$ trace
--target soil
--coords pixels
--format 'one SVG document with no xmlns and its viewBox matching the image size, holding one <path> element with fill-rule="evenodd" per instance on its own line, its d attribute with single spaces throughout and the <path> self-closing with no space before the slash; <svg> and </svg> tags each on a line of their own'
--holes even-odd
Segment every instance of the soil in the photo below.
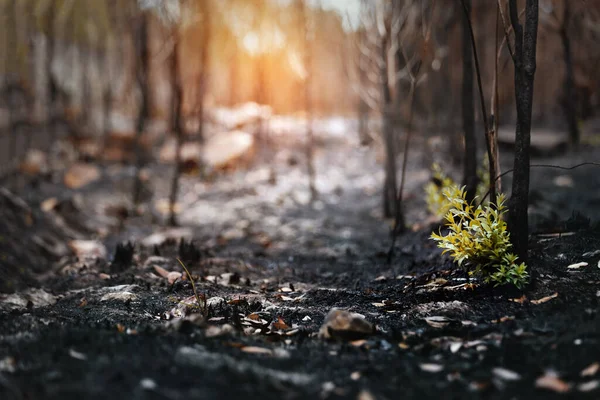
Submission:
<svg viewBox="0 0 600 400">
<path fill-rule="evenodd" d="M 399 238 L 392 265 L 386 264 L 390 224 L 380 214 L 381 167 L 377 162 L 377 149 L 358 147 L 352 138 L 332 134 L 325 125 L 320 131 L 317 161 L 319 201 L 310 203 L 300 144 L 288 138 L 278 138 L 268 159 L 209 181 L 186 176 L 181 191 L 180 228 L 164 228 L 157 201 L 167 196 L 170 167 L 151 164 L 148 193 L 153 196 L 145 213 L 121 220 L 122 214 L 108 212 L 126 206 L 132 171 L 125 167 L 103 166 L 101 179 L 75 192 L 56 183 L 40 182 L 20 194 L 34 211 L 51 196 L 64 205 L 47 212 L 46 226 L 62 221 L 62 231 L 46 228 L 66 242 L 76 239 L 102 244 L 96 253 L 47 258 L 43 269 L 38 254 L 23 261 L 30 270 L 25 283 L 4 267 L 7 294 L 0 294 L 0 399 L 126 398 L 131 399 L 306 399 L 480 398 L 511 399 L 568 397 L 600 398 L 600 316 L 600 229 L 597 224 L 600 195 L 589 188 L 597 187 L 600 176 L 592 166 L 569 171 L 541 168 L 532 170 L 532 228 L 528 266 L 536 279 L 524 291 L 486 286 L 457 269 L 428 238 L 435 225 L 428 225 L 422 189 L 428 178 L 431 151 L 425 140 L 417 140 L 410 159 L 406 202 L 407 220 L 414 229 Z M 375 326 L 375 332 L 330 340 L 318 336 L 321 326 L 332 307 L 358 313 Z M 590 147 L 533 162 L 567 165 L 598 158 L 597 148 Z M 200 304 L 198 308 L 193 287 L 176 257 L 181 258 L 193 276 Z M 12 233 L 27 250 L 40 252 L 18 230 Z M 510 154 L 505 153 L 504 168 L 509 168 Z"/>
</svg>

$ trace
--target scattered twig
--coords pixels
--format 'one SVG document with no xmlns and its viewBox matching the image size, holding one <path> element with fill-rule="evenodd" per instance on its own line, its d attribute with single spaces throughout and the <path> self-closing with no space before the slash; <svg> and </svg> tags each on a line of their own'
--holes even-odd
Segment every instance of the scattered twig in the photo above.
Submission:
<svg viewBox="0 0 600 400">
<path fill-rule="evenodd" d="M 207 306 L 206 297 L 205 295 L 200 296 L 197 291 L 194 281 L 189 271 L 184 264 L 179 258 L 176 258 L 177 260 L 183 268 L 185 272 L 188 279 L 191 283 L 194 295 L 196 299 L 198 306 L 200 309 L 203 316 L 206 317 L 208 314 Z M 201 305 L 201 298 L 203 298 L 203 305 Z"/>
</svg>

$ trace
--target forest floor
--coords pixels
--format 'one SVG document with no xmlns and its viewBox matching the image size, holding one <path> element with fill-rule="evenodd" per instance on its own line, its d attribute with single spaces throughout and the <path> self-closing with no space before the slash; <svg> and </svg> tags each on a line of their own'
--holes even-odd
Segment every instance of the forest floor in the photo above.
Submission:
<svg viewBox="0 0 600 400">
<path fill-rule="evenodd" d="M 598 220 L 600 176 L 592 166 L 569 171 L 541 168 L 532 170 L 532 232 L 528 265 L 537 278 L 527 292 L 487 287 L 456 269 L 431 240 L 422 187 L 428 181 L 432 150 L 418 139 L 410 158 L 406 203 L 407 219 L 413 230 L 399 238 L 393 263 L 386 264 L 390 224 L 380 216 L 380 188 L 383 176 L 374 148 L 361 148 L 347 135 L 338 135 L 323 124 L 316 154 L 318 201 L 310 202 L 301 147 L 281 137 L 265 161 L 207 182 L 190 176 L 183 180 L 178 228 L 164 228 L 158 211 L 120 221 L 108 212 L 127 197 L 132 173 L 124 167 L 105 167 L 99 180 L 76 192 L 57 184 L 43 183 L 22 195 L 33 208 L 50 198 L 63 205 L 44 212 L 68 227 L 77 241 L 70 243 L 80 257 L 68 256 L 35 278 L 32 287 L 0 295 L 0 399 L 126 398 L 131 399 L 306 399 L 480 398 L 517 399 L 565 397 L 600 398 L 600 230 L 594 222 Z M 534 163 L 566 165 L 597 160 L 600 149 L 587 146 L 580 151 L 538 159 Z M 154 205 L 167 196 L 170 167 L 152 166 Z M 195 278 L 201 307 L 176 257 L 180 257 Z M 31 239 L 18 232 L 0 232 L 17 237 L 26 248 Z M 327 321 L 326 317 L 333 308 L 350 311 Z M 593 220 L 591 224 L 580 216 L 567 221 L 575 210 Z"/>
</svg>

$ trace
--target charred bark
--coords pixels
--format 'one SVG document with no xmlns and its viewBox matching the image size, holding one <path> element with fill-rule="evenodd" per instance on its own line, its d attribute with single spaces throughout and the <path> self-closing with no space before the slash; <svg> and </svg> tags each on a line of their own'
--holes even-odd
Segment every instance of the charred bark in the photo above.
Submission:
<svg viewBox="0 0 600 400">
<path fill-rule="evenodd" d="M 463 54 L 462 89 L 461 99 L 462 109 L 462 119 L 464 135 L 464 160 L 463 183 L 466 187 L 466 198 L 469 203 L 474 199 L 478 180 L 477 175 L 477 149 L 475 131 L 474 96 L 473 55 L 473 51 L 470 32 L 469 21 L 469 17 L 471 10 L 471 0 L 464 0 L 464 4 L 466 9 L 462 18 L 462 46 Z"/>
<path fill-rule="evenodd" d="M 171 127 L 176 136 L 176 141 L 174 174 L 173 174 L 169 199 L 169 225 L 173 226 L 177 226 L 176 214 L 175 209 L 178 195 L 180 178 L 182 170 L 181 165 L 181 150 L 184 140 L 184 134 L 181 119 L 181 110 L 183 95 L 178 56 L 179 52 L 179 40 L 178 35 L 174 34 L 174 43 L 170 63 L 171 97 Z"/>
<path fill-rule="evenodd" d="M 140 104 L 136 122 L 135 139 L 135 165 L 133 195 L 133 203 L 135 207 L 140 203 L 142 184 L 140 174 L 143 164 L 143 154 L 141 140 L 150 111 L 149 84 L 149 76 L 150 52 L 148 40 L 148 14 L 142 13 L 139 17 L 138 23 L 135 34 L 135 47 L 137 51 L 135 71 L 137 83 L 140 91 Z"/>
<path fill-rule="evenodd" d="M 385 176 L 383 198 L 383 213 L 385 218 L 390 218 L 395 216 L 396 204 L 397 181 L 396 166 L 396 156 L 394 128 L 390 116 L 392 103 L 388 77 L 387 48 L 387 39 L 385 36 L 381 42 L 381 64 L 380 69 L 382 97 L 383 102 L 382 107 L 382 121 L 385 156 Z"/>
<path fill-rule="evenodd" d="M 538 22 L 538 0 L 527 0 L 525 14 L 525 27 L 522 26 L 519 20 L 516 0 L 509 0 L 509 7 L 510 21 L 515 33 L 514 79 L 517 116 L 513 181 L 512 186 L 512 194 L 509 204 L 509 225 L 514 252 L 525 262 L 527 258 L 528 242 L 528 202 L 530 162 L 530 139 L 534 81 L 536 66 L 536 53 Z"/>
<path fill-rule="evenodd" d="M 576 98 L 574 72 L 573 61 L 570 38 L 568 33 L 570 14 L 570 6 L 568 1 L 564 1 L 564 6 L 563 23 L 559 31 L 564 54 L 565 72 L 563 105 L 569 133 L 569 141 L 571 145 L 577 145 L 580 141 L 580 130 L 577 122 L 576 105 Z"/>
</svg>

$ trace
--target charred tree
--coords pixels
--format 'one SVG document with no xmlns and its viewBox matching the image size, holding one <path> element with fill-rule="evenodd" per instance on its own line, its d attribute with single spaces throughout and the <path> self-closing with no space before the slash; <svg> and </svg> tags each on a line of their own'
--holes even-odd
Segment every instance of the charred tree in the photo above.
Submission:
<svg viewBox="0 0 600 400">
<path fill-rule="evenodd" d="M 385 157 L 385 176 L 383 198 L 383 213 L 384 217 L 389 218 L 394 217 L 396 213 L 397 175 L 396 151 L 394 129 L 391 119 L 391 115 L 392 100 L 388 77 L 388 64 L 387 60 L 388 44 L 388 36 L 386 34 L 382 36 L 380 46 L 380 72 L 382 96 L 382 121 Z"/>
<path fill-rule="evenodd" d="M 571 42 L 568 32 L 570 21 L 570 3 L 564 0 L 563 9 L 563 17 L 559 32 L 564 54 L 565 71 L 563 107 L 567 123 L 569 134 L 569 141 L 571 145 L 577 145 L 580 141 L 580 130 L 577 122 L 576 103 L 576 93 Z"/>
<path fill-rule="evenodd" d="M 465 11 L 462 18 L 462 62 L 463 60 L 461 101 L 462 107 L 462 120 L 464 135 L 464 160 L 463 183 L 466 187 L 466 198 L 469 203 L 474 199 L 476 191 L 478 178 L 477 175 L 477 149 L 475 131 L 474 96 L 473 53 L 469 23 L 469 16 L 471 12 L 471 0 L 464 0 Z"/>
<path fill-rule="evenodd" d="M 519 13 L 516 0 L 509 0 L 509 9 L 510 21 L 515 34 L 514 71 L 514 81 L 517 116 L 513 181 L 512 186 L 512 194 L 509 204 L 509 224 L 514 252 L 525 262 L 527 258 L 528 242 L 528 202 L 530 162 L 530 139 L 534 81 L 536 66 L 536 51 L 539 11 L 538 0 L 527 0 L 525 11 L 525 27 L 519 21 Z"/>
<path fill-rule="evenodd" d="M 148 38 L 148 29 L 149 21 L 148 14 L 144 12 L 139 15 L 136 28 L 135 37 L 135 47 L 136 51 L 135 72 L 137 84 L 140 92 L 140 103 L 135 128 L 135 163 L 133 193 L 133 201 L 134 207 L 140 203 L 142 187 L 140 172 L 143 166 L 142 138 L 146 122 L 149 116 L 150 110 L 149 82 L 150 52 Z"/>
<path fill-rule="evenodd" d="M 304 81 L 304 105 L 306 116 L 306 143 L 305 148 L 307 168 L 308 183 L 311 201 L 315 201 L 318 195 L 315 184 L 314 149 L 313 120 L 312 89 L 312 67 L 313 35 L 311 23 L 306 7 L 306 0 L 301 0 L 299 3 L 300 13 L 304 36 L 304 62 L 306 74 Z"/>
<path fill-rule="evenodd" d="M 200 141 L 204 141 L 204 125 L 206 89 L 207 85 L 209 60 L 209 47 L 211 30 L 209 16 L 207 0 L 200 1 L 201 7 L 200 11 L 202 15 L 202 34 L 200 54 L 200 69 L 198 77 L 198 87 L 197 106 L 198 130 L 196 135 Z"/>
<path fill-rule="evenodd" d="M 361 94 L 358 95 L 358 134 L 361 145 L 367 145 L 371 143 L 373 139 L 369 134 L 368 122 L 369 116 L 369 106 Z M 362 89 L 367 87 L 369 82 L 368 81 L 367 70 L 369 61 L 363 51 L 358 50 L 358 66 L 357 70 L 359 83 L 359 87 Z M 366 33 L 364 28 L 361 28 L 357 33 L 359 43 L 359 46 L 366 47 Z"/>
<path fill-rule="evenodd" d="M 175 209 L 178 195 L 180 178 L 182 170 L 181 163 L 181 151 L 184 140 L 184 134 L 181 119 L 181 109 L 183 98 L 183 94 L 181 77 L 179 65 L 179 45 L 180 41 L 177 33 L 173 33 L 174 42 L 169 65 L 169 69 L 171 85 L 171 127 L 176 136 L 175 160 L 174 173 L 172 179 L 169 200 L 169 225 L 173 226 L 177 225 Z"/>
</svg>

